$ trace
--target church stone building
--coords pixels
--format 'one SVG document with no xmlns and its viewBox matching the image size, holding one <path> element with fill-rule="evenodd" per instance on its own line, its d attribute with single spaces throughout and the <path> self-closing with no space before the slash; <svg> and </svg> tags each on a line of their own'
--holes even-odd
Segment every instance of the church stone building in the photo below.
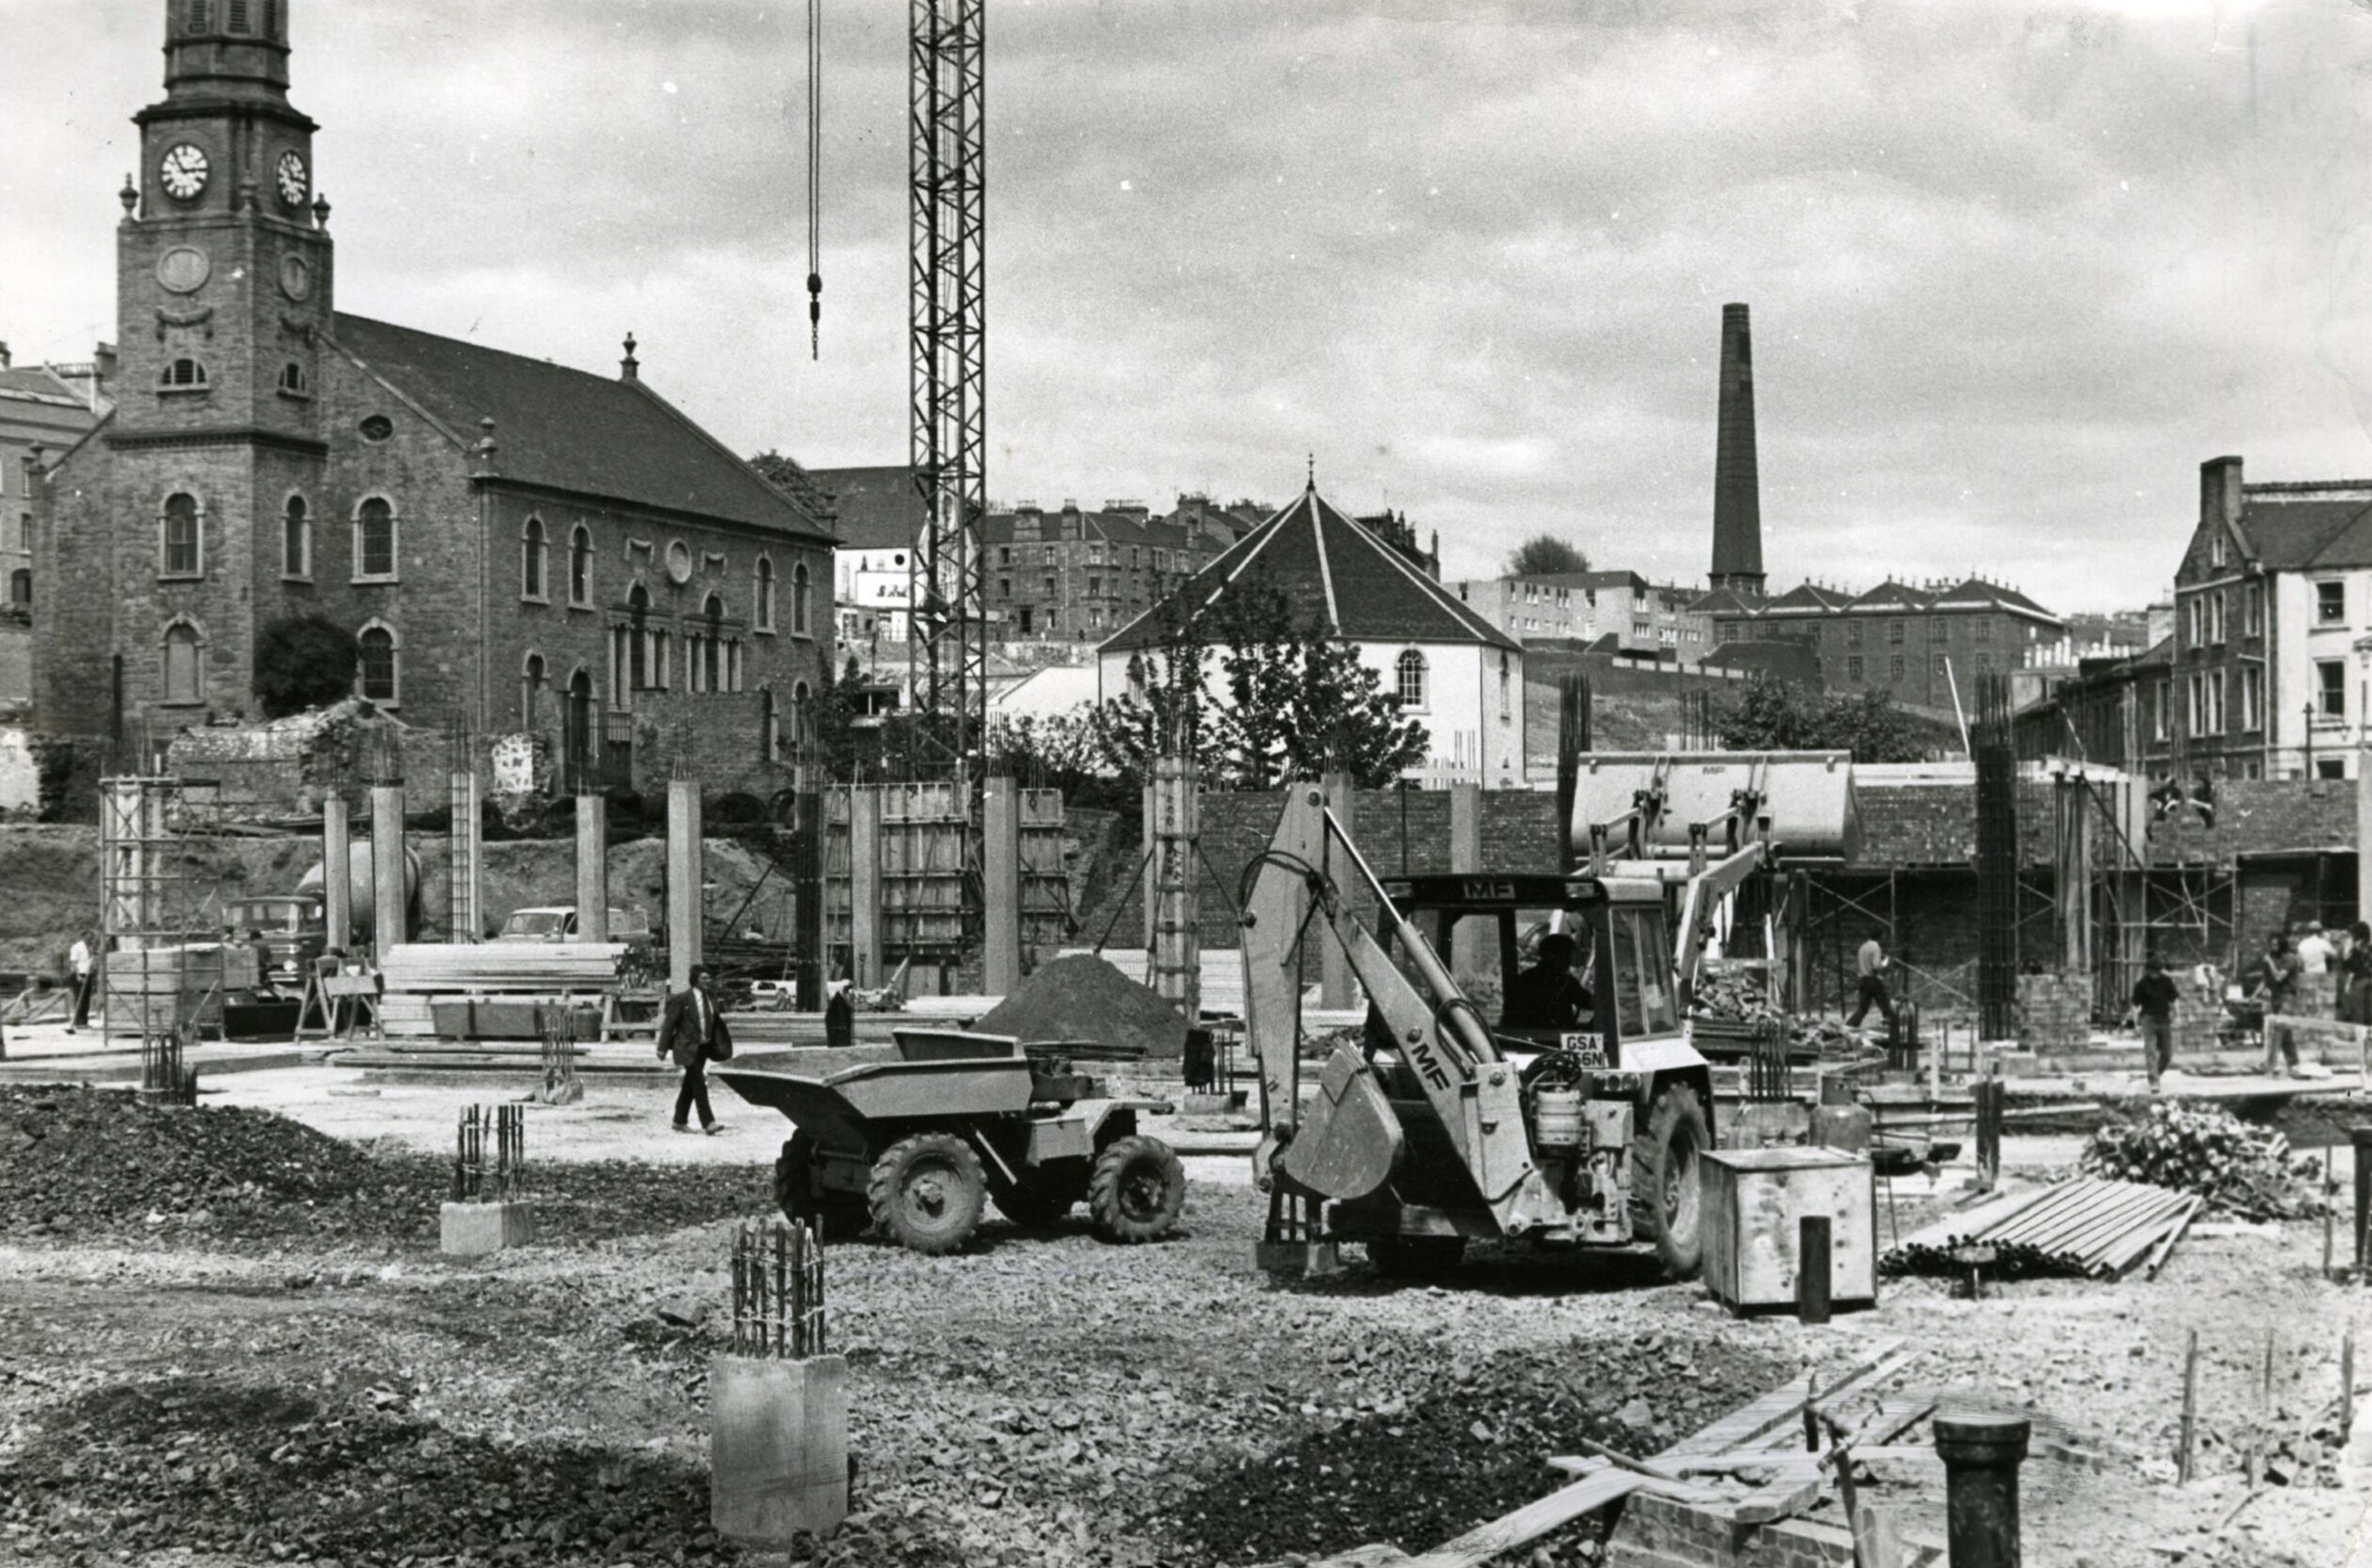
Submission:
<svg viewBox="0 0 2372 1568">
<path fill-rule="evenodd" d="M 119 368 L 114 414 L 47 463 L 36 529 L 36 725 L 54 733 L 154 734 L 253 710 L 256 638 L 278 618 L 317 612 L 357 634 L 357 692 L 414 726 L 545 735 L 569 776 L 628 784 L 687 753 L 703 773 L 771 774 L 806 698 L 825 682 L 832 628 L 828 519 L 773 486 L 641 381 L 630 336 L 616 377 L 589 373 L 337 312 L 330 206 L 312 183 L 315 122 L 291 106 L 285 0 L 169 0 L 165 99 L 139 112 L 139 171 L 122 191 L 118 248 Z"/>
</svg>

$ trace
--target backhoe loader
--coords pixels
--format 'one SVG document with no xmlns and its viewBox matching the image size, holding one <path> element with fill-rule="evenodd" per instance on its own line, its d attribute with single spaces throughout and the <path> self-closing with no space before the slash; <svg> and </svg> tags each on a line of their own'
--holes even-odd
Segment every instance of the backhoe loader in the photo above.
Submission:
<svg viewBox="0 0 2372 1568">
<path fill-rule="evenodd" d="M 1758 870 L 1773 867 L 1771 776 L 1796 776 L 1783 821 L 1810 795 L 1817 824 L 1790 822 L 1828 853 L 1853 838 L 1849 766 L 1838 756 L 1799 754 L 1651 766 L 1620 829 L 1625 855 L 1612 854 L 1604 787 L 1579 789 L 1571 829 L 1579 864 L 1570 874 L 1377 877 L 1315 784 L 1289 787 L 1271 842 L 1248 871 L 1243 936 L 1248 1040 L 1260 1070 L 1263 1130 L 1254 1178 L 1272 1197 L 1267 1261 L 1292 1253 L 1285 1241 L 1361 1241 L 1382 1272 L 1430 1275 L 1456 1266 L 1469 1239 L 1513 1238 L 1599 1247 L 1651 1242 L 1670 1276 L 1692 1278 L 1700 1261 L 1698 1154 L 1714 1147 L 1711 1070 L 1689 1040 L 1684 998 L 1710 906 Z M 1566 1016 L 1486 1019 L 1441 958 L 1458 921 L 1481 918 L 1497 928 L 1505 994 L 1531 991 L 1514 967 L 1519 916 L 1546 912 L 1579 955 Z M 1339 944 L 1370 1004 L 1364 1038 L 1329 1055 L 1306 1108 L 1301 1096 L 1298 1008 L 1304 937 Z M 1728 807 L 1686 823 L 1670 809 L 1690 780 L 1729 776 Z M 1373 906 L 1376 930 L 1360 918 L 1361 904 Z M 1676 923 L 1685 960 L 1674 957 Z"/>
</svg>

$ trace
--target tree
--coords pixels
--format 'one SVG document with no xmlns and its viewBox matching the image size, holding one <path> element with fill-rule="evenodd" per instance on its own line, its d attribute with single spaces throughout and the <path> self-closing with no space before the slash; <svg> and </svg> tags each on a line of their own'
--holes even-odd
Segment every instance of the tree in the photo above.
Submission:
<svg viewBox="0 0 2372 1568">
<path fill-rule="evenodd" d="M 1922 722 L 1894 706 L 1884 691 L 1869 690 L 1855 695 L 1824 696 L 1792 682 L 1764 679 L 1748 684 L 1737 699 L 1718 711 L 1716 723 L 1724 747 L 1740 750 L 1847 750 L 1857 763 L 1920 762 L 1938 749 Z"/>
<path fill-rule="evenodd" d="M 1170 612 L 1159 646 L 1131 658 L 1129 691 L 1100 712 L 1098 733 L 1104 762 L 1126 780 L 1141 782 L 1165 748 L 1194 756 L 1205 779 L 1219 789 L 1260 790 L 1337 769 L 1350 773 L 1363 788 L 1381 788 L 1425 757 L 1431 739 L 1423 725 L 1401 715 L 1397 696 L 1386 692 L 1381 673 L 1360 662 L 1356 651 L 1317 626 L 1298 624 L 1283 593 L 1253 581 L 1239 580 L 1215 601 L 1190 612 Z M 1214 701 L 1211 676 L 1225 699 Z"/>
<path fill-rule="evenodd" d="M 267 624 L 257 635 L 253 690 L 264 717 L 280 718 L 339 701 L 352 694 L 360 651 L 354 634 L 318 612 L 279 618 Z"/>
<path fill-rule="evenodd" d="M 793 459 L 772 449 L 748 458 L 748 466 L 767 482 L 820 515 L 831 510 L 829 498 L 809 472 Z"/>
<path fill-rule="evenodd" d="M 1534 577 L 1571 572 L 1585 572 L 1591 570 L 1591 562 L 1586 552 L 1564 538 L 1550 532 L 1544 531 L 1528 538 L 1507 559 L 1507 575 L 1514 577 Z"/>
</svg>

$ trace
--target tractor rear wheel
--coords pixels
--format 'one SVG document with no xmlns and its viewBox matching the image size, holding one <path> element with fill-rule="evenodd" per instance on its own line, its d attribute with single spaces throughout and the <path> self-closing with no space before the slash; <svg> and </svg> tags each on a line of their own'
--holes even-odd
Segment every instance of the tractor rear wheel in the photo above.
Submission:
<svg viewBox="0 0 2372 1568">
<path fill-rule="evenodd" d="M 1693 1279 L 1699 1270 L 1702 1250 L 1699 1156 L 1712 1142 L 1701 1102 L 1693 1088 L 1675 1084 L 1659 1092 L 1651 1104 L 1645 1128 L 1633 1143 L 1630 1201 L 1634 1233 L 1654 1243 L 1667 1273 L 1675 1280 Z"/>
<path fill-rule="evenodd" d="M 1379 1273 L 1392 1279 L 1421 1280 L 1438 1279 L 1455 1269 L 1462 1260 L 1466 1239 L 1460 1235 L 1372 1236 L 1366 1244 L 1370 1262 Z"/>
<path fill-rule="evenodd" d="M 1138 1243 L 1159 1239 L 1174 1231 L 1183 1209 L 1187 1180 L 1181 1161 L 1166 1143 L 1149 1136 L 1133 1135 L 1116 1139 L 1096 1158 L 1087 1200 L 1098 1233 L 1111 1242 Z"/>
<path fill-rule="evenodd" d="M 869 1184 L 869 1208 L 874 1226 L 880 1234 L 920 1254 L 940 1255 L 957 1250 L 972 1237 L 981 1219 L 987 1194 L 984 1174 L 976 1154 L 960 1137 L 943 1132 L 914 1135 L 892 1146 L 875 1162 Z"/>
</svg>

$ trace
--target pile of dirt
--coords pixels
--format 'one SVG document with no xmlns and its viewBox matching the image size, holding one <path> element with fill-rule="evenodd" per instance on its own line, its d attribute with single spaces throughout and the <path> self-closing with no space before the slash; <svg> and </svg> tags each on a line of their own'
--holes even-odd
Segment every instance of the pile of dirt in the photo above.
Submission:
<svg viewBox="0 0 2372 1568">
<path fill-rule="evenodd" d="M 1464 1360 L 1419 1396 L 1390 1399 L 1290 1444 L 1216 1471 L 1191 1495 L 1139 1527 L 1193 1544 L 1201 1560 L 1228 1563 L 1329 1555 L 1376 1542 L 1420 1553 L 1534 1500 L 1561 1482 L 1542 1463 L 1546 1455 L 1576 1452 L 1575 1438 L 1586 1437 L 1628 1453 L 1649 1454 L 1723 1416 L 1785 1380 L 1790 1367 L 1715 1339 L 1651 1331 L 1622 1340 L 1573 1340 L 1564 1347 Z M 1549 1562 L 1586 1561 L 1601 1527 L 1595 1520 L 1540 1544 Z"/>
<path fill-rule="evenodd" d="M 1152 1057 L 1175 1058 L 1183 1054 L 1186 1023 L 1179 1010 L 1149 988 L 1129 979 L 1109 962 L 1091 955 L 1072 955 L 1042 964 L 973 1027 L 977 1032 L 1019 1037 L 1023 1043 L 1087 1041 L 1140 1052 Z"/>
<path fill-rule="evenodd" d="M 371 1152 L 273 1113 L 239 1107 L 172 1107 L 145 1102 L 126 1091 L 66 1086 L 0 1088 L 0 1233 L 177 1235 L 200 1231 L 218 1240 L 309 1238 L 390 1245 L 434 1244 L 440 1203 L 450 1193 L 450 1161 L 411 1152 Z M 540 1235 L 564 1244 L 657 1233 L 771 1209 L 766 1170 L 729 1166 L 665 1167 L 625 1161 L 535 1165 L 531 1128 L 527 1194 L 535 1203 Z"/>
<path fill-rule="evenodd" d="M 0 1530 L 26 1544 L 134 1556 L 194 1549 L 240 1559 L 422 1567 L 431 1563 L 731 1563 L 744 1559 L 708 1527 L 708 1477 L 694 1465 L 640 1450 L 602 1451 L 558 1445 L 509 1445 L 449 1432 L 406 1415 L 407 1389 L 393 1380 L 333 1404 L 293 1389 L 190 1378 L 104 1388 L 44 1415 L 41 1436 L 0 1471 Z M 442 1521 L 437 1538 L 451 1555 L 422 1554 L 421 1520 Z"/>
</svg>

